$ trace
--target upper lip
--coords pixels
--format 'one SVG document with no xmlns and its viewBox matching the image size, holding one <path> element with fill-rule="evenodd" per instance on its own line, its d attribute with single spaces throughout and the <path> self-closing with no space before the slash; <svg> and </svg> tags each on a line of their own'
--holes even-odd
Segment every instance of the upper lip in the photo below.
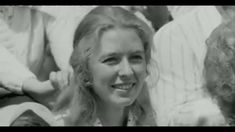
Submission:
<svg viewBox="0 0 235 132">
<path fill-rule="evenodd" d="M 127 82 L 129 83 L 124 83 L 112 84 L 116 86 L 125 85 L 135 84 L 135 82 Z"/>
<path fill-rule="evenodd" d="M 132 85 L 132 86 L 136 83 L 132 82 L 129 82 L 131 83 L 122 83 L 110 85 L 114 87 L 123 86 Z"/>
</svg>

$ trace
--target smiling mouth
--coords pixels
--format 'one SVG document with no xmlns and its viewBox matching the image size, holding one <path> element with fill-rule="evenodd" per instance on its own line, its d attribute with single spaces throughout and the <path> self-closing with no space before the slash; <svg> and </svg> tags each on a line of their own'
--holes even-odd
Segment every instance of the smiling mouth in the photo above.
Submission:
<svg viewBox="0 0 235 132">
<path fill-rule="evenodd" d="M 124 90 L 128 90 L 135 86 L 135 83 L 129 83 L 127 84 L 119 84 L 111 85 L 112 88 L 117 89 Z"/>
</svg>

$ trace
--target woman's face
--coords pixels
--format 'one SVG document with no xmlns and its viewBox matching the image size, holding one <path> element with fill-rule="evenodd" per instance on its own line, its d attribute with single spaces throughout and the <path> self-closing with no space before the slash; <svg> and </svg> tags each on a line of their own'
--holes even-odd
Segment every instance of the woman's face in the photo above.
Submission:
<svg viewBox="0 0 235 132">
<path fill-rule="evenodd" d="M 100 39 L 100 43 L 95 48 L 94 52 L 91 56 L 89 60 L 89 66 L 93 79 L 93 85 L 94 91 L 98 96 L 102 104 L 105 103 L 114 106 L 122 107 L 130 105 L 133 103 L 139 94 L 143 87 L 144 81 L 147 75 L 146 70 L 146 63 L 144 50 L 142 41 L 133 29 L 111 29 L 104 32 Z"/>
</svg>

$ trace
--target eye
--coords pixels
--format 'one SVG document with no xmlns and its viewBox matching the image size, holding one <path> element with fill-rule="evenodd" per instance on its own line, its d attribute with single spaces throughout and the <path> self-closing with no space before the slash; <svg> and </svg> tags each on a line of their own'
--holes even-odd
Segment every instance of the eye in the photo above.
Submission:
<svg viewBox="0 0 235 132">
<path fill-rule="evenodd" d="M 134 63 L 141 63 L 143 60 L 145 58 L 141 55 L 133 55 L 130 57 L 130 61 Z"/>
<path fill-rule="evenodd" d="M 118 63 L 119 59 L 115 57 L 110 57 L 105 59 L 101 62 L 109 65 L 114 65 Z"/>
</svg>

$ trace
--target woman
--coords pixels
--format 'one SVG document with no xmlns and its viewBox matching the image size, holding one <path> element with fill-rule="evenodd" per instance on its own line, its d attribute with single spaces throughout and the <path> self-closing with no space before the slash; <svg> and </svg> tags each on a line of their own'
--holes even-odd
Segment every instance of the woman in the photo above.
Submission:
<svg viewBox="0 0 235 132">
<path fill-rule="evenodd" d="M 108 7 L 102 6 L 94 9 L 84 18 L 76 30 L 74 40 L 74 50 L 70 59 L 70 64 L 72 65 L 74 72 L 74 78 L 70 88 L 65 89 L 65 90 L 59 98 L 58 104 L 55 110 L 60 113 L 59 119 L 66 125 L 99 126 L 112 126 L 155 125 L 154 120 L 150 120 L 149 117 L 153 117 L 148 98 L 147 92 L 145 85 L 145 80 L 148 74 L 147 66 L 150 64 L 150 58 L 152 39 L 152 32 L 146 24 L 131 13 L 119 7 Z M 54 79 L 53 84 L 60 84 L 62 83 Z M 65 112 L 65 114 L 61 114 L 60 112 Z"/>
<path fill-rule="evenodd" d="M 229 125 L 234 125 L 235 121 L 234 119 L 235 111 L 234 107 L 235 103 L 235 68 L 235 56 L 234 58 L 235 52 L 235 24 L 234 19 L 230 21 L 227 21 L 222 24 L 214 30 L 207 41 L 207 46 L 208 50 L 206 56 L 205 63 L 204 61 L 205 69 L 204 69 L 206 84 L 206 88 L 213 98 L 215 98 L 226 120 Z"/>
</svg>

